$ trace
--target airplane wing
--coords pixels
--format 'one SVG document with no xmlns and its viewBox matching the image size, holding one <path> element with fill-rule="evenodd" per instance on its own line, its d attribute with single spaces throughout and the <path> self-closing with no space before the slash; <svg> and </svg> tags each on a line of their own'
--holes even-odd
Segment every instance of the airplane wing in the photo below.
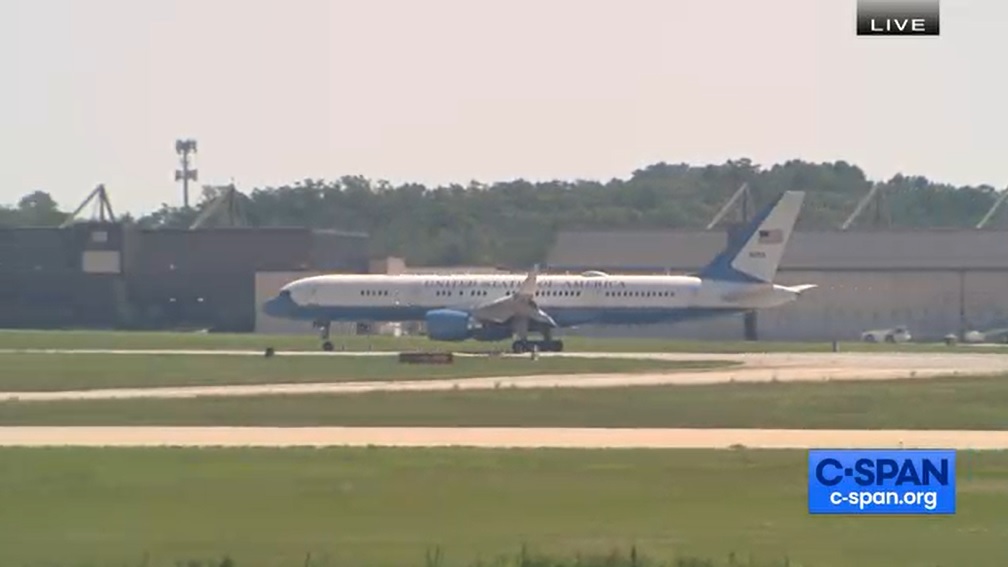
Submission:
<svg viewBox="0 0 1008 567">
<path fill-rule="evenodd" d="M 522 318 L 552 327 L 557 327 L 556 322 L 536 304 L 534 299 L 538 288 L 538 264 L 530 272 L 517 291 L 497 299 L 477 305 L 470 311 L 470 315 L 478 320 L 501 324 L 516 318 Z"/>
</svg>

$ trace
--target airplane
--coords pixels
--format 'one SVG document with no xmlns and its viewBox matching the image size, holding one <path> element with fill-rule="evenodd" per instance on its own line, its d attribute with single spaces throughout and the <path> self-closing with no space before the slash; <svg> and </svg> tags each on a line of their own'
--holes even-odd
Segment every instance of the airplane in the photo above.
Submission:
<svg viewBox="0 0 1008 567">
<path fill-rule="evenodd" d="M 331 351 L 330 326 L 333 321 L 402 322 L 423 320 L 429 340 L 455 342 L 469 340 L 497 342 L 517 337 L 512 344 L 512 352 L 562 352 L 563 342 L 554 338 L 556 330 L 584 325 L 654 324 L 685 321 L 776 307 L 787 304 L 818 284 L 787 286 L 772 283 L 804 199 L 803 191 L 786 191 L 760 212 L 731 243 L 698 273 L 686 275 L 617 275 L 594 270 L 575 275 L 540 275 L 537 265 L 528 274 L 430 275 L 337 274 L 312 276 L 290 282 L 261 306 L 265 315 L 285 319 L 311 321 L 321 332 L 323 350 Z M 529 341 L 529 333 L 542 334 L 543 341 Z"/>
</svg>

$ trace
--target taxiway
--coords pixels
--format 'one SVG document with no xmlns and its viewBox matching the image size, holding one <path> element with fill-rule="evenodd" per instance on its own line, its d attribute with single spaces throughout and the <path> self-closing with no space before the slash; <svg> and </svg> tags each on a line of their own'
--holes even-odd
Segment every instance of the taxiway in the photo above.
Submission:
<svg viewBox="0 0 1008 567">
<path fill-rule="evenodd" d="M 0 446 L 233 446 L 286 447 L 290 446 L 513 447 L 622 448 L 727 448 L 741 446 L 755 448 L 905 447 L 988 450 L 1008 448 L 1008 431 L 765 430 L 755 429 L 459 428 L 309 427 L 12 427 L 0 427 Z M 564 356 L 737 361 L 740 365 L 726 369 L 666 373 L 522 376 L 420 381 L 351 382 L 316 384 L 289 384 L 0 393 L 0 401 L 36 401 L 298 394 L 349 394 L 372 391 L 425 391 L 455 389 L 527 388 L 610 388 L 641 385 L 681 385 L 743 382 L 908 379 L 948 375 L 1008 375 L 1008 355 L 997 353 L 762 353 L 731 354 L 699 353 L 549 353 L 540 356 Z M 264 356 L 256 351 L 32 351 L 53 353 L 168 354 L 187 356 Z M 276 356 L 392 356 L 389 352 L 344 353 L 289 352 Z"/>
<path fill-rule="evenodd" d="M 962 354 L 922 353 L 755 353 L 733 354 L 671 353 L 550 353 L 541 357 L 554 356 L 608 358 L 640 358 L 676 361 L 718 360 L 738 362 L 737 366 L 720 369 L 639 373 L 583 374 L 548 374 L 511 377 L 489 377 L 410 381 L 347 381 L 335 383 L 304 383 L 104 389 L 34 392 L 0 392 L 0 401 L 106 400 L 111 399 L 219 397 L 230 396 L 266 396 L 288 394 L 349 394 L 380 391 L 396 392 L 520 388 L 607 388 L 664 385 L 694 385 L 742 382 L 908 379 L 960 374 L 977 375 L 1008 374 L 1008 355 L 997 353 Z M 148 353 L 187 355 L 197 352 L 199 356 L 249 354 L 250 351 L 142 351 Z M 295 355 L 344 356 L 392 356 L 397 353 L 305 353 Z M 86 353 L 118 354 L 123 351 L 51 351 L 54 353 Z M 138 351 L 124 351 L 133 355 Z"/>
</svg>

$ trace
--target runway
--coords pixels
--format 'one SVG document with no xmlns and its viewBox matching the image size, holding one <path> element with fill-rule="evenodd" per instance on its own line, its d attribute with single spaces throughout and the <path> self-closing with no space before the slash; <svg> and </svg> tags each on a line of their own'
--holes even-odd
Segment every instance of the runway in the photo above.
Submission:
<svg viewBox="0 0 1008 567">
<path fill-rule="evenodd" d="M 525 448 L 636 449 L 725 449 L 741 447 L 760 449 L 798 449 L 867 447 L 878 448 L 937 448 L 967 450 L 1008 450 L 1008 431 L 945 431 L 698 429 L 523 428 L 475 428 L 325 427 L 286 428 L 280 427 L 0 427 L 0 446 L 39 447 L 65 446 L 100 447 L 312 447 L 338 446 Z"/>
<path fill-rule="evenodd" d="M 952 448 L 966 450 L 1008 450 L 1008 431 L 763 430 L 759 429 L 617 429 L 595 428 L 441 428 L 309 427 L 305 428 L 261 427 L 0 427 L 0 446 L 42 447 L 47 446 L 133 446 L 308 447 L 335 446 L 553 448 L 730 448 L 736 446 L 765 449 L 791 449 L 861 447 Z M 728 369 L 680 372 L 629 374 L 549 375 L 416 381 L 352 382 L 317 384 L 284 384 L 43 392 L 0 393 L 0 401 L 25 401 L 160 398 L 294 394 L 349 394 L 371 391 L 422 391 L 507 388 L 607 388 L 661 384 L 690 385 L 737 382 L 909 379 L 943 375 L 1008 375 L 1008 354 L 988 353 L 762 353 L 731 354 L 699 353 L 548 353 L 540 356 L 571 356 L 606 358 L 645 358 L 671 360 L 736 360 L 742 365 Z M 161 354 L 203 356 L 264 356 L 257 351 L 32 351 L 56 354 Z M 393 352 L 343 353 L 300 352 L 276 354 L 282 356 L 394 356 Z"/>
<path fill-rule="evenodd" d="M 0 401 L 24 401 L 95 400 L 157 398 L 161 399 L 203 397 L 288 395 L 303 394 L 351 394 L 376 391 L 405 392 L 458 390 L 482 390 L 502 388 L 605 388 L 664 385 L 695 385 L 742 382 L 908 379 L 960 374 L 979 375 L 1008 374 L 1008 354 L 992 353 L 754 353 L 732 354 L 682 353 L 547 353 L 541 357 L 647 358 L 674 361 L 721 360 L 740 362 L 739 366 L 722 369 L 638 373 L 584 374 L 560 374 L 403 381 L 347 381 L 336 383 L 303 383 L 104 389 L 34 392 L 0 392 Z M 252 351 L 141 351 L 147 353 L 208 356 L 215 355 L 229 356 L 250 355 Z M 281 354 L 285 356 L 393 356 L 397 353 L 343 353 L 301 352 Z M 83 353 L 118 354 L 124 351 L 95 351 L 50 351 L 54 354 Z M 125 351 L 134 356 L 139 351 Z"/>
</svg>

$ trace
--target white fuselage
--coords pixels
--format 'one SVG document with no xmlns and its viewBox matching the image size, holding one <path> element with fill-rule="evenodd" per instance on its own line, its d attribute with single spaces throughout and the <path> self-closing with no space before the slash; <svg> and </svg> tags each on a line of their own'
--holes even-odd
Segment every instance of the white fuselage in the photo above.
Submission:
<svg viewBox="0 0 1008 567">
<path fill-rule="evenodd" d="M 501 340 L 517 333 L 519 340 L 512 345 L 516 352 L 524 352 L 528 330 L 533 326 L 544 335 L 544 345 L 559 350 L 563 345 L 549 338 L 554 328 L 593 324 L 646 324 L 679 321 L 781 306 L 793 301 L 804 291 L 817 286 L 810 284 L 788 287 L 772 283 L 804 198 L 804 192 L 786 191 L 756 216 L 698 275 L 611 275 L 595 271 L 574 275 L 538 275 L 538 269 L 524 275 L 328 275 L 305 278 L 289 284 L 262 306 L 267 315 L 292 319 L 310 319 L 320 324 L 326 337 L 330 321 L 425 321 L 430 338 L 437 340 Z M 329 341 L 322 348 L 333 348 Z"/>
<path fill-rule="evenodd" d="M 777 306 L 794 300 L 798 294 L 782 285 L 716 281 L 706 281 L 694 276 L 674 275 L 541 275 L 538 280 L 538 289 L 534 300 L 539 307 L 552 314 L 561 326 L 600 321 L 633 323 L 673 319 L 688 312 L 733 312 Z M 467 309 L 517 291 L 525 275 L 325 275 L 300 279 L 284 287 L 297 309 L 291 315 L 298 319 L 377 321 L 403 321 L 422 320 L 426 312 L 435 309 L 452 308 Z"/>
</svg>

